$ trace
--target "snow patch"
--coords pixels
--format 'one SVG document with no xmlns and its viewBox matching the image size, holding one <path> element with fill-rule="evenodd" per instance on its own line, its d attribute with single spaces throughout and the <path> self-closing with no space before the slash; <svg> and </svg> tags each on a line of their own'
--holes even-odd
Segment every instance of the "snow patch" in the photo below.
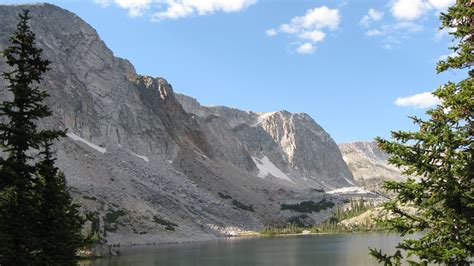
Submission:
<svg viewBox="0 0 474 266">
<path fill-rule="evenodd" d="M 360 187 L 355 187 L 355 186 L 353 187 L 345 187 L 337 189 L 336 189 L 326 192 L 328 194 L 373 194 L 373 192 L 368 191 Z"/>
<path fill-rule="evenodd" d="M 145 161 L 145 162 L 149 162 L 149 158 L 146 156 L 140 155 L 133 152 L 131 152 L 132 154 L 133 155 Z"/>
<path fill-rule="evenodd" d="M 261 159 L 255 157 L 251 157 L 259 170 L 258 177 L 263 178 L 268 177 L 266 176 L 271 175 L 280 179 L 285 180 L 289 182 L 294 183 L 287 175 L 271 162 L 267 156 L 265 156 Z"/>
<path fill-rule="evenodd" d="M 355 186 L 355 185 L 352 181 L 345 177 L 343 177 L 345 181 L 346 180 L 350 185 Z"/>
<path fill-rule="evenodd" d="M 207 156 L 195 150 L 194 151 L 195 153 L 205 158 L 209 158 Z"/>
<path fill-rule="evenodd" d="M 75 141 L 79 141 L 96 150 L 97 151 L 105 154 L 106 152 L 106 148 L 101 147 L 88 141 L 81 137 L 73 133 L 67 133 L 66 135 L 70 138 Z"/>
</svg>

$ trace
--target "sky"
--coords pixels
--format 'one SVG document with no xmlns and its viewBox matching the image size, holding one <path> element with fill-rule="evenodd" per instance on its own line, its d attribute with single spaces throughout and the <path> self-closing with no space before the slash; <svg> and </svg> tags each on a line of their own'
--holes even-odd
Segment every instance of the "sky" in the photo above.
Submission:
<svg viewBox="0 0 474 266">
<path fill-rule="evenodd" d="M 204 105 L 222 105 L 258 112 L 268 112 L 282 110 L 308 113 L 339 143 L 354 141 L 370 141 L 378 135 L 388 139 L 392 130 L 415 130 L 416 128 L 407 117 L 413 115 L 424 117 L 424 111 L 440 102 L 429 93 L 449 80 L 457 81 L 463 78 L 462 73 L 449 72 L 437 74 L 435 70 L 436 62 L 452 53 L 449 48 L 452 38 L 447 31 L 439 31 L 439 14 L 456 0 L 50 0 L 49 2 L 74 12 L 96 29 L 103 40 L 115 55 L 130 60 L 139 74 L 166 78 L 175 91 L 194 97 Z M 21 1 L 0 0 L 4 4 L 31 2 Z"/>
</svg>

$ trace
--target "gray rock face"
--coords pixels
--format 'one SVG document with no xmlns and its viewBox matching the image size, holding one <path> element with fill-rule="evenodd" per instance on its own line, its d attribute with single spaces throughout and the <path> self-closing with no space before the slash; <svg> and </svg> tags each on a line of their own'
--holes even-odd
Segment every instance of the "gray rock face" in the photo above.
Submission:
<svg viewBox="0 0 474 266">
<path fill-rule="evenodd" d="M 282 112 L 261 115 L 261 126 L 280 146 L 289 164 L 294 170 L 296 175 L 320 182 L 324 186 L 335 186 L 335 187 L 352 185 L 352 176 L 343 161 L 341 155 L 337 150 L 337 145 L 325 131 L 318 125 L 314 121 L 308 114 L 292 114 L 284 111 Z"/>
<path fill-rule="evenodd" d="M 400 169 L 392 165 L 388 164 L 389 155 L 386 153 L 380 150 L 375 142 L 354 142 L 352 143 L 340 144 L 339 147 L 345 161 L 349 167 L 357 183 L 362 186 L 372 189 L 379 190 L 382 181 L 391 179 L 400 180 L 404 179 Z"/>
<path fill-rule="evenodd" d="M 267 157 L 269 161 L 288 176 L 294 185 L 301 187 L 332 188 L 353 185 L 352 174 L 343 160 L 337 145 L 327 133 L 307 114 L 293 114 L 286 111 L 267 113 L 260 113 L 248 112 L 222 106 L 212 107 L 201 106 L 198 101 L 188 96 L 177 94 L 177 98 L 187 112 L 192 113 L 208 120 L 213 119 L 221 119 L 219 125 L 226 124 L 233 130 L 227 134 L 234 134 L 253 158 L 261 159 Z"/>
<path fill-rule="evenodd" d="M 293 214 L 280 211 L 280 202 L 297 199 L 307 200 L 311 188 L 335 188 L 349 186 L 354 180 L 336 145 L 329 135 L 306 114 L 292 114 L 284 111 L 272 113 L 253 113 L 225 107 L 203 107 L 193 98 L 174 93 L 170 84 L 164 79 L 138 75 L 128 61 L 115 57 L 102 41 L 93 28 L 72 13 L 49 4 L 34 5 L 0 6 L 0 51 L 4 48 L 18 21 L 17 14 L 24 8 L 31 9 L 31 26 L 37 37 L 37 43 L 44 51 L 43 56 L 53 63 L 42 84 L 50 95 L 48 103 L 54 114 L 50 120 L 40 122 L 40 126 L 68 129 L 68 137 L 57 145 L 58 165 L 65 173 L 75 198 L 82 206 L 82 211 L 97 216 L 86 231 L 91 231 L 94 224 L 109 243 L 133 244 L 171 242 L 210 239 L 227 234 L 262 228 L 264 224 L 283 223 Z M 4 80 L 0 78 L 0 95 L 2 99 L 10 97 Z M 253 212 L 237 208 L 232 200 L 255 207 Z M 159 223 L 164 220 L 177 224 L 174 232 Z M 120 214 L 116 220 L 107 219 L 109 213 Z M 0 73 L 7 69 L 0 58 Z"/>
</svg>

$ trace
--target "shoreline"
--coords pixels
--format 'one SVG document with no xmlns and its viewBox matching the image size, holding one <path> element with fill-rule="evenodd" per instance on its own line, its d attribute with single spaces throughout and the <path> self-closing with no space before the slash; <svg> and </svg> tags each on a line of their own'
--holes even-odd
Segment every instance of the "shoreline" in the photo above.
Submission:
<svg viewBox="0 0 474 266">
<path fill-rule="evenodd" d="M 246 231 L 248 232 L 236 235 L 221 236 L 217 236 L 212 239 L 196 239 L 190 238 L 185 240 L 179 241 L 174 241 L 154 243 L 130 244 L 104 244 L 98 245 L 91 247 L 78 250 L 78 256 L 80 261 L 87 260 L 91 260 L 110 257 L 121 256 L 121 249 L 133 248 L 138 247 L 153 247 L 174 245 L 178 245 L 198 243 L 203 243 L 215 241 L 220 241 L 228 239 L 234 239 L 255 238 L 262 237 L 262 235 L 256 231 Z"/>
<path fill-rule="evenodd" d="M 232 239 L 239 240 L 260 238 L 289 237 L 314 236 L 323 235 L 351 234 L 358 233 L 375 233 L 381 231 L 364 231 L 342 232 L 320 232 L 316 233 L 306 230 L 301 233 L 281 234 L 267 235 L 260 233 L 257 231 L 248 231 L 244 233 L 236 235 L 216 237 L 215 239 L 208 239 L 204 240 L 194 239 L 196 240 L 191 239 L 183 241 L 166 242 L 158 243 L 132 244 L 99 245 L 92 248 L 79 251 L 77 252 L 84 254 L 79 257 L 79 261 L 87 261 L 112 257 L 122 256 L 123 250 L 144 247 L 142 248 L 151 247 L 163 247 L 175 245 L 197 244 L 218 241 L 223 241 Z M 102 251 L 106 250 L 106 252 L 96 253 L 93 251 Z"/>
</svg>

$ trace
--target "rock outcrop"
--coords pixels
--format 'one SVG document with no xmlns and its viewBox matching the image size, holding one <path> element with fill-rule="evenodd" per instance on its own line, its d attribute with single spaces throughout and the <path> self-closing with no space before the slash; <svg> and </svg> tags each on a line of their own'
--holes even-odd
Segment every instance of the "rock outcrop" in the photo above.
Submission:
<svg viewBox="0 0 474 266">
<path fill-rule="evenodd" d="M 174 93 L 171 85 L 164 79 L 138 75 L 128 61 L 114 56 L 91 26 L 72 13 L 50 4 L 0 6 L 0 51 L 4 48 L 18 21 L 18 14 L 24 7 L 31 11 L 31 26 L 37 37 L 37 45 L 43 49 L 43 56 L 52 62 L 50 71 L 45 75 L 42 85 L 49 92 L 48 104 L 54 112 L 52 118 L 40 122 L 40 126 L 68 129 L 68 137 L 57 145 L 58 165 L 65 173 L 75 199 L 82 205 L 82 211 L 89 218 L 87 232 L 97 232 L 111 244 L 139 244 L 210 239 L 236 231 L 257 230 L 266 224 L 283 223 L 294 213 L 279 210 L 281 202 L 336 197 L 313 191 L 353 186 L 354 180 L 337 146 L 328 134 L 306 114 L 294 114 L 284 111 L 269 113 L 252 113 L 225 107 L 203 107 L 193 98 Z M 4 80 L 0 78 L 0 99 L 11 98 Z M 7 69 L 0 58 L 0 73 Z"/>
<path fill-rule="evenodd" d="M 247 112 L 232 108 L 220 106 L 208 107 L 200 105 L 197 100 L 177 93 L 177 98 L 182 104 L 185 110 L 208 121 L 219 120 L 218 124 L 211 126 L 215 128 L 225 124 L 227 127 L 225 135 L 234 135 L 252 157 L 260 172 L 270 172 L 266 170 L 276 167 L 281 170 L 278 175 L 273 177 L 288 181 L 300 187 L 308 187 L 330 189 L 338 187 L 354 185 L 351 173 L 344 162 L 336 144 L 328 134 L 308 115 L 303 113 L 293 114 L 285 111 L 262 113 Z"/>
<path fill-rule="evenodd" d="M 362 186 L 369 189 L 379 191 L 384 180 L 403 180 L 404 178 L 400 169 L 388 163 L 389 156 L 390 155 L 380 150 L 375 142 L 352 142 L 352 143 L 339 144 L 339 148 L 343 156 L 343 158 L 349 167 L 358 185 Z"/>
</svg>

